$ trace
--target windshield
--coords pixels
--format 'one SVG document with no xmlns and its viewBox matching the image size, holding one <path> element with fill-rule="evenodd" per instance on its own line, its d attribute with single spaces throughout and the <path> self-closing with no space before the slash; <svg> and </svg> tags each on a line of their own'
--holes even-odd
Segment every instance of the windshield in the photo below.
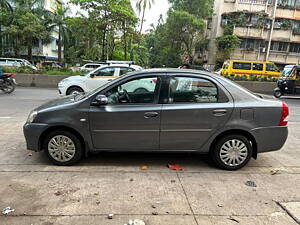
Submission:
<svg viewBox="0 0 300 225">
<path fill-rule="evenodd" d="M 288 67 L 284 68 L 284 70 L 282 72 L 282 76 L 287 77 L 293 76 L 293 71 L 294 73 L 295 69 L 294 67 Z"/>
</svg>

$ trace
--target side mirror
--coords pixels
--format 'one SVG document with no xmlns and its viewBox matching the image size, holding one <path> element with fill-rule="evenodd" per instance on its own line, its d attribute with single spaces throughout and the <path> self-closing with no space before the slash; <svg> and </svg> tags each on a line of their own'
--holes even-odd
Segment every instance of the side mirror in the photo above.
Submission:
<svg viewBox="0 0 300 225">
<path fill-rule="evenodd" d="M 98 106 L 99 105 L 107 105 L 108 103 L 108 98 L 104 95 L 99 94 L 99 95 L 96 96 L 95 100 Z"/>
<path fill-rule="evenodd" d="M 95 74 L 93 72 L 91 75 L 90 73 L 90 78 L 94 78 L 95 76 Z"/>
</svg>

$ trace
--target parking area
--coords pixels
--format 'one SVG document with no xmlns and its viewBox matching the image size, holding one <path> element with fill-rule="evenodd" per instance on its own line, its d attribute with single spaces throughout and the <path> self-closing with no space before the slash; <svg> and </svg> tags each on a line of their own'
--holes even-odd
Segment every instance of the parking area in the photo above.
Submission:
<svg viewBox="0 0 300 225">
<path fill-rule="evenodd" d="M 22 131 L 22 127 L 29 113 L 32 109 L 46 101 L 58 97 L 57 89 L 17 88 L 15 92 L 10 95 L 0 94 L 0 210 L 8 206 L 16 210 L 8 215 L 0 215 L 0 223 L 5 225 L 36 224 L 48 225 L 53 224 L 89 224 L 122 225 L 127 223 L 131 219 L 142 219 L 146 225 L 163 225 L 238 224 L 300 224 L 300 98 L 284 98 L 290 107 L 289 128 L 289 137 L 282 150 L 275 152 L 260 154 L 257 160 L 253 160 L 243 169 L 232 172 L 220 170 L 212 166 L 208 157 L 194 154 L 124 153 L 102 153 L 90 156 L 74 166 L 68 167 L 60 167 L 52 165 L 43 153 L 28 153 Z M 179 164 L 184 171 L 173 171 L 167 168 L 166 164 Z M 255 187 L 246 185 L 247 180 L 254 182 Z M 111 220 L 107 218 L 107 214 L 115 214 Z"/>
</svg>

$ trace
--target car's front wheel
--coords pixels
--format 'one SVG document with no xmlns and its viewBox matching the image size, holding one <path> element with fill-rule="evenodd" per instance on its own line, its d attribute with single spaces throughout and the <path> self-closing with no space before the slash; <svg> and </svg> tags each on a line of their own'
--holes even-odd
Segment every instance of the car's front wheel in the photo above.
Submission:
<svg viewBox="0 0 300 225">
<path fill-rule="evenodd" d="M 83 152 L 83 147 L 81 142 L 79 138 L 71 132 L 63 130 L 57 130 L 59 131 L 54 131 L 49 133 L 46 137 L 44 142 L 44 146 L 43 146 L 46 153 L 49 158 L 54 164 L 63 166 L 72 165 L 81 159 Z"/>
<path fill-rule="evenodd" d="M 220 168 L 228 170 L 235 170 L 239 169 L 243 167 L 248 163 L 251 158 L 252 154 L 252 146 L 250 142 L 245 136 L 234 134 L 230 135 L 228 135 L 218 140 L 214 146 L 211 152 L 211 155 L 212 159 L 216 165 Z"/>
<path fill-rule="evenodd" d="M 84 92 L 82 88 L 78 87 L 71 87 L 68 89 L 66 94 L 69 95 L 77 95 Z"/>
</svg>

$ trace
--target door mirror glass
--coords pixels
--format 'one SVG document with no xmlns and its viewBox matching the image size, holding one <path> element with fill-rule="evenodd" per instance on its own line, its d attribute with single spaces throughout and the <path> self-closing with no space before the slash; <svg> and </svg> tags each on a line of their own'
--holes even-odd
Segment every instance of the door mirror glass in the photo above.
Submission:
<svg viewBox="0 0 300 225">
<path fill-rule="evenodd" d="M 96 96 L 95 100 L 98 105 L 107 105 L 108 103 L 108 98 L 104 95 L 99 94 L 99 95 Z"/>
</svg>

